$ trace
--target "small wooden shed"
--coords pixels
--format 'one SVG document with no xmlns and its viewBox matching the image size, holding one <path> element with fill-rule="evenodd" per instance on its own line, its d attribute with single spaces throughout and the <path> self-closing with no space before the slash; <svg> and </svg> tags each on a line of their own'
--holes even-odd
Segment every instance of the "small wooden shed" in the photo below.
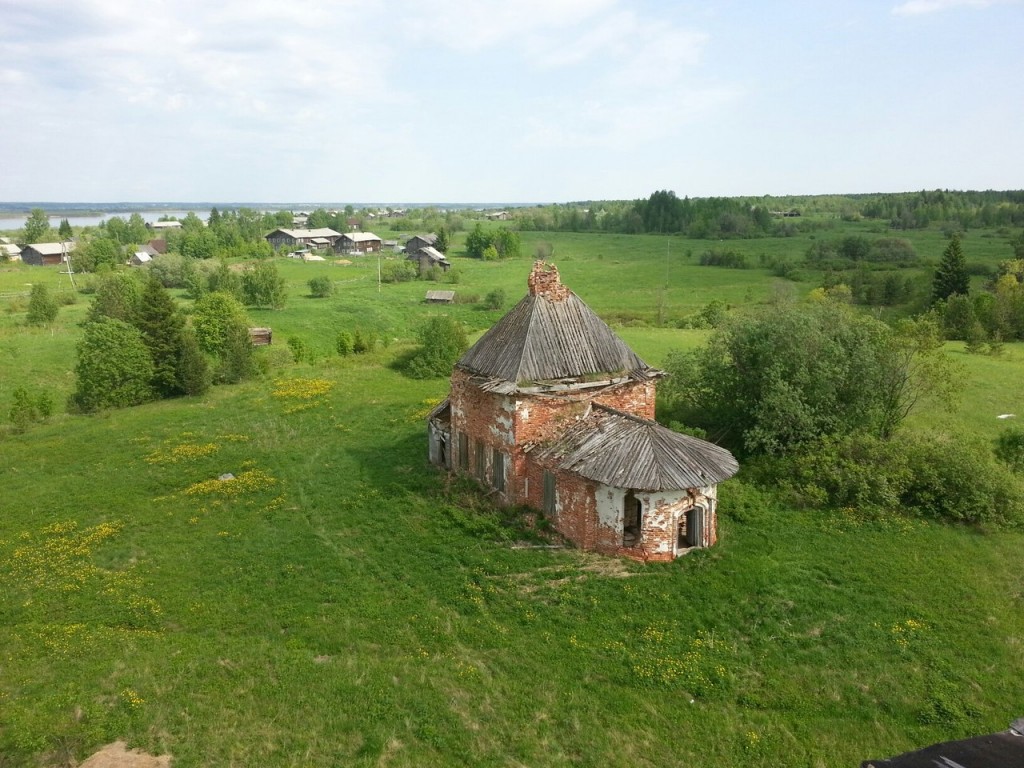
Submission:
<svg viewBox="0 0 1024 768">
<path fill-rule="evenodd" d="M 272 341 L 272 329 L 268 327 L 251 327 L 248 330 L 250 340 L 253 346 L 264 346 L 271 345 Z"/>
<path fill-rule="evenodd" d="M 454 303 L 455 293 L 454 291 L 446 290 L 432 290 L 426 292 L 425 302 L 430 303 L 439 303 L 450 304 Z"/>
</svg>

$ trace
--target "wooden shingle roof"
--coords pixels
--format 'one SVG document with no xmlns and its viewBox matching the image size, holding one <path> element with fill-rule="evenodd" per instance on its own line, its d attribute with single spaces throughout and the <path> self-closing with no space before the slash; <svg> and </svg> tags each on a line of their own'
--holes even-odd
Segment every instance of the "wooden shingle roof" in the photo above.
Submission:
<svg viewBox="0 0 1024 768">
<path fill-rule="evenodd" d="M 728 450 L 709 442 L 670 430 L 656 423 L 595 403 L 590 413 L 552 442 L 537 448 L 536 458 L 541 461 L 554 461 L 562 469 L 608 486 L 654 492 L 707 487 L 732 477 L 739 469 L 737 461 Z"/>
<path fill-rule="evenodd" d="M 481 377 L 515 384 L 576 379 L 601 375 L 648 378 L 661 373 L 651 368 L 630 349 L 626 343 L 577 296 L 562 285 L 553 266 L 537 262 L 530 277 L 530 292 L 475 343 L 455 365 L 459 368 Z"/>
</svg>

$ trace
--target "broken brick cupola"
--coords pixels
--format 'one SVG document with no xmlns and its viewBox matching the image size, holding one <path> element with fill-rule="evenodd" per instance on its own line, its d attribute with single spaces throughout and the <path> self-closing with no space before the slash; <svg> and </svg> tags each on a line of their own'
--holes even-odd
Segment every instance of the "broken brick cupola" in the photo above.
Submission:
<svg viewBox="0 0 1024 768">
<path fill-rule="evenodd" d="M 556 266 L 538 260 L 529 274 L 527 295 L 478 340 L 454 366 L 449 397 L 429 415 L 429 459 L 451 471 L 472 475 L 494 491 L 500 503 L 528 505 L 544 512 L 558 531 L 583 549 L 647 560 L 669 560 L 694 547 L 710 546 L 716 539 L 716 485 L 739 470 L 736 461 L 725 448 L 668 430 L 654 422 L 655 383 L 664 373 L 647 365 L 578 296 L 561 283 Z"/>
</svg>

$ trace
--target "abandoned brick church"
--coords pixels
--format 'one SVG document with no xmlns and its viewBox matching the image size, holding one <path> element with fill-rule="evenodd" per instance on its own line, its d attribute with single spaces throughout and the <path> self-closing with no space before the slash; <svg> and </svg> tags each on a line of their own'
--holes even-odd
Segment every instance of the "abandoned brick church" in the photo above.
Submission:
<svg viewBox="0 0 1024 768">
<path fill-rule="evenodd" d="M 528 279 L 529 293 L 459 359 L 452 374 L 450 396 L 428 416 L 430 462 L 479 479 L 503 504 L 524 504 L 543 511 L 556 529 L 581 549 L 651 561 L 668 561 L 695 547 L 710 547 L 717 539 L 717 484 L 738 472 L 737 462 L 727 450 L 708 442 L 664 428 L 655 422 L 655 381 L 665 374 L 646 365 L 582 300 L 561 283 L 555 266 L 538 260 Z"/>
</svg>

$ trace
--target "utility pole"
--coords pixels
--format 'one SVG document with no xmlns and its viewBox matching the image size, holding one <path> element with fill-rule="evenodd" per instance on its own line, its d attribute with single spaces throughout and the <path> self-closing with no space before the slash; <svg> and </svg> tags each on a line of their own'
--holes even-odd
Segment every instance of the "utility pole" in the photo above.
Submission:
<svg viewBox="0 0 1024 768">
<path fill-rule="evenodd" d="M 66 266 L 67 270 L 63 273 L 68 275 L 73 290 L 77 290 L 74 279 L 74 274 L 71 259 L 70 252 L 67 241 L 61 241 L 62 255 L 62 261 Z"/>
</svg>

